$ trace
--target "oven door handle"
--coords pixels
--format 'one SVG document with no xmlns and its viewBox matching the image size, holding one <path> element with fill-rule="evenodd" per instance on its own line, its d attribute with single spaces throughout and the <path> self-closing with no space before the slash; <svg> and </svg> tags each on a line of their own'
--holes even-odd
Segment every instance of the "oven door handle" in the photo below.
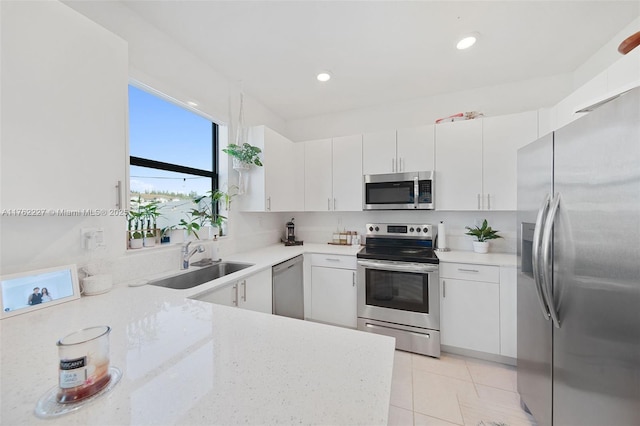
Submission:
<svg viewBox="0 0 640 426">
<path fill-rule="evenodd" d="M 392 271 L 409 272 L 424 273 L 437 272 L 438 270 L 438 265 L 401 262 L 385 262 L 381 261 L 359 260 L 357 264 L 366 268 Z"/>
</svg>

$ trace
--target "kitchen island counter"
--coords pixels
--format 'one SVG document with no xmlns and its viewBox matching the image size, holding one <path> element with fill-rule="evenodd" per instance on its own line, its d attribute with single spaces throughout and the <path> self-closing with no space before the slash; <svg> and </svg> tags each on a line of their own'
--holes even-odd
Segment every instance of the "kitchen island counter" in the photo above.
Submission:
<svg viewBox="0 0 640 426">
<path fill-rule="evenodd" d="M 387 420 L 395 342 L 389 337 L 202 302 L 186 298 L 191 293 L 146 285 L 135 288 L 116 286 L 111 292 L 74 301 L 5 319 L 0 322 L 1 345 L 1 424 L 24 424 L 107 425 L 144 424 L 386 424 Z M 34 415 L 34 408 L 39 398 L 57 384 L 57 340 L 70 332 L 95 325 L 111 325 L 111 364 L 122 371 L 123 377 L 113 390 L 82 409 L 45 422 Z M 258 260 L 256 252 L 255 257 L 239 255 L 230 260 Z"/>
</svg>

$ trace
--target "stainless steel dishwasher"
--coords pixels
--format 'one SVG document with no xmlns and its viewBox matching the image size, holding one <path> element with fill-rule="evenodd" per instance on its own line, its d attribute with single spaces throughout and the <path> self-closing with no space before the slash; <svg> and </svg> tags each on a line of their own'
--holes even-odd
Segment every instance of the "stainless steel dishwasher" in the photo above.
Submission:
<svg viewBox="0 0 640 426">
<path fill-rule="evenodd" d="M 304 319 L 303 275 L 303 256 L 300 255 L 272 267 L 273 285 L 273 314 L 300 319 Z"/>
</svg>

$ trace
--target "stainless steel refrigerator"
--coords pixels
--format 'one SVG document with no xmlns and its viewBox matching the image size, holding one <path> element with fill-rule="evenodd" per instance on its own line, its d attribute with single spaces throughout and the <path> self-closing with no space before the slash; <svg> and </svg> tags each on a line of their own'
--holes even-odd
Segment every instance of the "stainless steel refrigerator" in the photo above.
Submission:
<svg viewBox="0 0 640 426">
<path fill-rule="evenodd" d="M 540 425 L 613 425 L 640 425 L 640 89 L 634 89 L 564 127 L 518 150 L 518 275 L 517 290 L 518 328 L 517 367 L 518 389 L 523 403 Z"/>
</svg>

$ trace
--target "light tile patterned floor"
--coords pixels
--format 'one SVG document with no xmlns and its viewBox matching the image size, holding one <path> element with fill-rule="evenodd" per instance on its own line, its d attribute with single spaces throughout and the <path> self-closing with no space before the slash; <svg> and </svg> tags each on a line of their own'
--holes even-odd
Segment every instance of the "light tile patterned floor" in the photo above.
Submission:
<svg viewBox="0 0 640 426">
<path fill-rule="evenodd" d="M 394 426 L 416 425 L 442 426 L 461 425 L 484 426 L 529 426 L 536 425 L 534 419 L 521 409 L 516 387 L 516 369 L 512 366 L 444 353 L 440 359 L 423 356 L 400 351 L 396 351 L 395 356 L 389 415 L 389 425 Z"/>
</svg>

